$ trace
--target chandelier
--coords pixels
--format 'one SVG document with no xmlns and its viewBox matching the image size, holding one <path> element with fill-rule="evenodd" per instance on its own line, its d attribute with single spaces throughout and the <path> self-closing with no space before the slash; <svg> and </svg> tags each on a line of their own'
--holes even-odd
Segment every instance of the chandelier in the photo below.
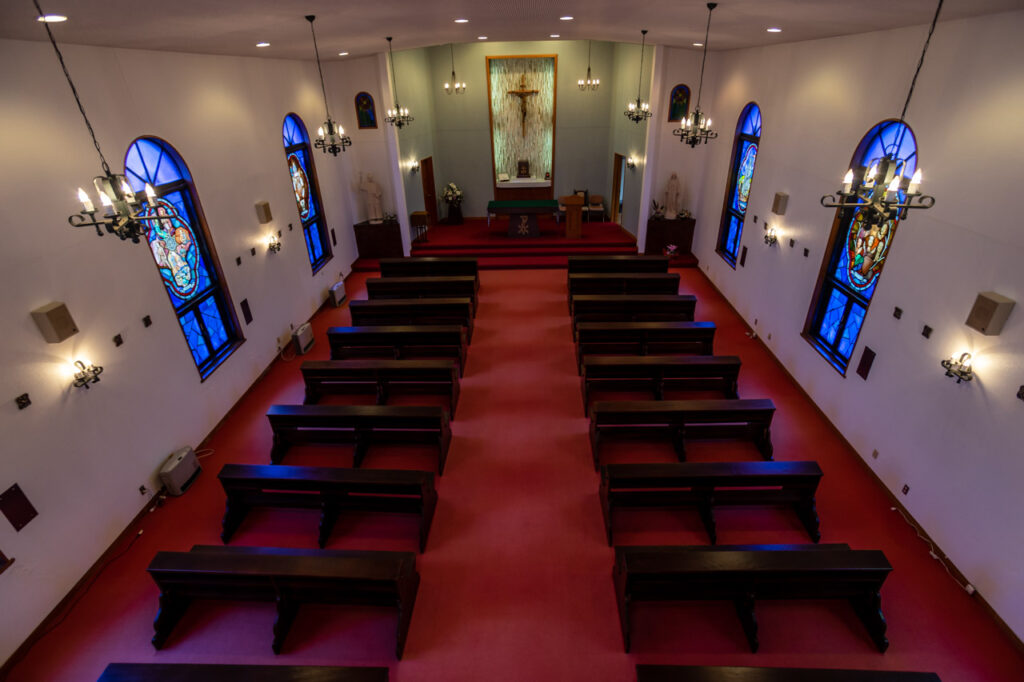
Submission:
<svg viewBox="0 0 1024 682">
<path fill-rule="evenodd" d="M 652 116 L 649 103 L 641 100 L 641 91 L 645 37 L 648 29 L 642 29 L 642 36 L 641 59 L 638 81 L 638 95 L 635 102 L 629 102 L 624 115 L 636 124 L 645 121 Z"/>
<path fill-rule="evenodd" d="M 881 159 L 872 164 L 870 168 L 850 168 L 844 176 L 842 186 L 837 195 L 829 194 L 821 197 L 821 206 L 829 208 L 842 208 L 869 209 L 865 216 L 870 224 L 883 224 L 889 221 L 904 218 L 909 209 L 926 209 L 934 206 L 935 198 L 920 192 L 921 169 L 917 168 L 909 180 L 905 175 L 903 161 L 896 158 L 896 148 Z M 923 62 L 944 1 L 939 0 L 899 121 L 901 127 L 905 125 L 905 118 Z"/>
<path fill-rule="evenodd" d="M 586 78 L 578 80 L 578 86 L 581 91 L 592 90 L 597 90 L 600 84 L 600 80 L 596 78 L 592 78 L 591 71 L 591 41 L 588 41 L 588 64 Z"/>
<path fill-rule="evenodd" d="M 459 82 L 456 77 L 454 61 L 454 54 L 453 45 L 450 43 L 451 61 L 451 82 L 444 82 L 444 89 L 447 94 L 461 94 L 465 93 L 466 87 L 466 82 Z"/>
<path fill-rule="evenodd" d="M 103 174 L 94 178 L 93 183 L 102 207 L 102 215 L 97 215 L 98 211 L 90 197 L 82 188 L 78 188 L 77 196 L 84 209 L 68 217 L 68 223 L 74 227 L 95 227 L 98 236 L 103 236 L 103 230 L 124 240 L 130 239 L 135 243 L 139 243 L 142 236 L 146 234 L 145 221 L 156 219 L 144 215 L 147 209 L 145 204 L 130 187 L 124 175 L 112 173 L 102 151 L 79 96 L 48 23 L 42 22 L 55 52 L 100 159 Z M 155 203 L 155 192 L 148 182 L 145 187 L 146 197 L 150 204 Z M 40 16 L 45 16 L 37 0 L 32 1 Z"/>
<path fill-rule="evenodd" d="M 392 47 L 392 37 L 387 36 L 390 63 L 392 78 L 393 92 L 395 105 L 395 109 L 387 109 L 384 121 L 400 129 L 404 126 L 410 124 L 414 119 L 409 113 L 409 109 L 401 107 L 398 99 L 397 90 L 397 82 L 394 67 Z"/>
<path fill-rule="evenodd" d="M 327 120 L 318 129 L 318 136 L 314 143 L 314 147 L 324 152 L 336 156 L 352 144 L 351 138 L 345 135 L 343 128 L 330 117 L 321 63 L 319 56 L 314 27 L 315 15 L 305 15 L 306 20 L 309 21 L 313 40 L 315 53 L 322 90 Z"/>
<path fill-rule="evenodd" d="M 717 3 L 708 3 L 708 18 L 705 39 L 703 43 L 703 57 L 699 83 L 697 104 L 691 112 L 680 121 L 680 128 L 674 130 L 673 134 L 680 137 L 680 141 L 694 148 L 700 144 L 706 144 L 709 140 L 718 138 L 718 133 L 711 129 L 711 119 L 704 114 L 700 108 L 702 85 L 708 47 L 711 16 L 712 11 L 717 7 Z"/>
</svg>

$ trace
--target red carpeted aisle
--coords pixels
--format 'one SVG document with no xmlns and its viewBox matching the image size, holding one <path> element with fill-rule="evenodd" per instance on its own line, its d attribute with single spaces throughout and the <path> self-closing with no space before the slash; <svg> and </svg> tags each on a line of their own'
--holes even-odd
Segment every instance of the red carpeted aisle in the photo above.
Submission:
<svg viewBox="0 0 1024 682">
<path fill-rule="evenodd" d="M 682 270 L 683 290 L 699 295 L 698 317 L 718 323 L 717 353 L 741 355 L 740 396 L 773 398 L 778 408 L 773 430 L 776 459 L 818 459 L 825 473 L 818 499 L 824 541 L 885 550 L 895 568 L 882 593 L 892 647 L 883 655 L 876 651 L 849 606 L 840 602 L 758 603 L 762 653 L 750 654 L 730 603 L 647 606 L 636 609 L 634 655 L 623 655 L 611 578 L 612 550 L 606 546 L 566 311 L 564 270 L 483 271 L 479 309 L 446 474 L 438 482 L 439 504 L 427 550 L 417 559 L 422 581 L 403 662 L 393 661 L 395 612 L 391 609 L 304 606 L 280 657 L 270 653 L 273 605 L 236 603 L 193 605 L 162 652 L 149 645 L 158 593 L 144 569 L 156 551 L 217 543 L 224 496 L 214 475 L 224 462 L 267 462 L 271 436 L 264 415 L 268 404 L 302 401 L 299 360 L 274 363 L 205 445 L 216 452 L 204 460 L 205 473 L 185 497 L 171 500 L 140 523 L 145 533 L 107 568 L 61 624 L 32 649 L 9 678 L 14 681 L 94 680 L 109 661 L 390 665 L 393 680 L 631 680 L 635 662 L 936 670 L 944 681 L 1019 680 L 1024 660 L 978 605 L 954 583 L 890 506 L 882 489 L 757 342 L 744 337 L 745 327 L 697 269 Z M 697 513 L 622 512 L 615 536 L 621 544 L 706 544 Z M 275 510 L 252 513 L 231 544 L 316 547 L 316 512 Z M 722 510 L 719 521 L 719 543 L 807 542 L 795 517 L 787 512 Z M 343 517 L 330 540 L 330 548 L 415 549 L 415 521 L 398 517 Z M 377 446 L 368 455 L 365 467 L 435 468 L 433 448 Z M 609 443 L 603 461 L 673 461 L 669 443 L 640 444 Z M 350 464 L 351 449 L 306 447 L 287 455 L 287 464 Z M 693 460 L 754 457 L 746 444 L 699 443 L 690 448 Z M 346 308 L 323 310 L 314 321 L 318 344 L 309 359 L 326 358 L 325 328 L 349 321 Z M 362 274 L 347 281 L 350 293 L 365 297 Z M 409 396 L 400 402 L 422 402 L 433 397 Z"/>
</svg>

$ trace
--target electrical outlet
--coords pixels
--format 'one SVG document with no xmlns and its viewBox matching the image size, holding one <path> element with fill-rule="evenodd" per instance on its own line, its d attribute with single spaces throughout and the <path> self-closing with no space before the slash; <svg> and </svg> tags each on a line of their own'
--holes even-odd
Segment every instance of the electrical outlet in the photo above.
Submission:
<svg viewBox="0 0 1024 682">
<path fill-rule="evenodd" d="M 148 487 L 144 485 L 140 485 L 138 490 L 139 490 L 140 495 L 145 496 L 148 492 Z"/>
<path fill-rule="evenodd" d="M 908 495 L 910 490 L 910 489 L 909 485 L 905 484 L 904 485 L 901 490 L 902 494 L 904 495 Z"/>
<path fill-rule="evenodd" d="M 879 451 L 876 449 L 874 449 L 871 454 L 872 458 L 874 459 L 878 459 L 879 455 Z"/>
</svg>

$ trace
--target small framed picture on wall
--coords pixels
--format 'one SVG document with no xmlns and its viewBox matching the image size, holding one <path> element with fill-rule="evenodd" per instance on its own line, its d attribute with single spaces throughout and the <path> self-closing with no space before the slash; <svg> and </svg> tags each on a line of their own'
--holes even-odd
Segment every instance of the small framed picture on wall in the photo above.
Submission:
<svg viewBox="0 0 1024 682">
<path fill-rule="evenodd" d="M 355 97 L 355 106 L 357 117 L 358 129 L 374 129 L 378 128 L 374 102 L 372 96 L 366 92 L 359 92 Z"/>
<path fill-rule="evenodd" d="M 668 117 L 668 122 L 678 122 L 688 115 L 689 111 L 690 89 L 684 84 L 678 84 L 672 90 L 669 98 Z"/>
</svg>

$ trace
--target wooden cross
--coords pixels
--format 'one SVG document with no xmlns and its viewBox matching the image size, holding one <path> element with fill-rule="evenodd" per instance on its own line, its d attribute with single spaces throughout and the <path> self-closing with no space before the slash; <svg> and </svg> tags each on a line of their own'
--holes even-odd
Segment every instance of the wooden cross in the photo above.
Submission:
<svg viewBox="0 0 1024 682">
<path fill-rule="evenodd" d="M 521 78 L 519 90 L 508 91 L 508 94 L 519 97 L 521 101 L 522 133 L 523 137 L 525 137 L 525 124 L 527 113 L 527 97 L 535 95 L 540 91 L 536 90 L 526 90 L 525 73 Z"/>
</svg>

